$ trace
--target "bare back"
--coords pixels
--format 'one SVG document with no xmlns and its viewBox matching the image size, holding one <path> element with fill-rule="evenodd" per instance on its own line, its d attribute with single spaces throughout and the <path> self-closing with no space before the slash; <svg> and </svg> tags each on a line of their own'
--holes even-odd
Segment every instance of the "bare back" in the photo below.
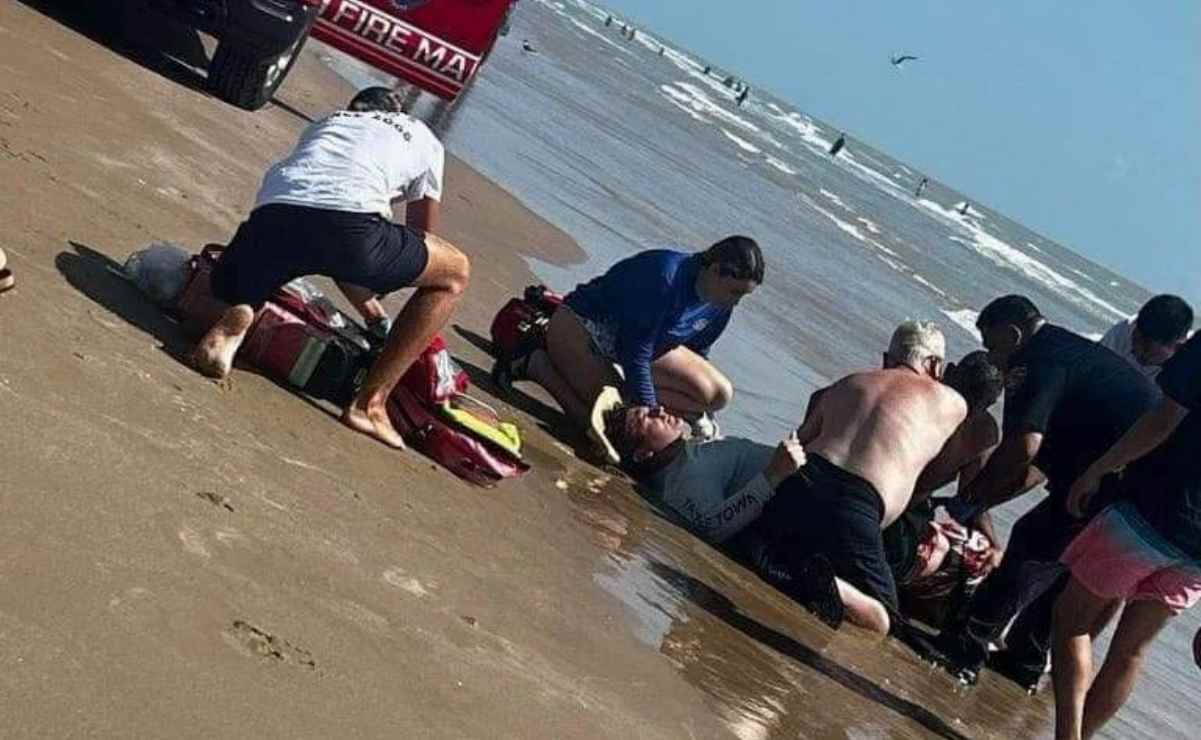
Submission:
<svg viewBox="0 0 1201 740">
<path fill-rule="evenodd" d="M 883 527 L 895 520 L 907 508 L 919 476 L 930 461 L 934 459 L 968 414 L 966 402 L 956 391 L 928 377 L 903 368 L 858 373 L 847 377 L 825 390 L 817 401 L 817 406 L 799 430 L 798 435 L 806 450 L 870 482 L 882 497 L 885 509 Z"/>
</svg>

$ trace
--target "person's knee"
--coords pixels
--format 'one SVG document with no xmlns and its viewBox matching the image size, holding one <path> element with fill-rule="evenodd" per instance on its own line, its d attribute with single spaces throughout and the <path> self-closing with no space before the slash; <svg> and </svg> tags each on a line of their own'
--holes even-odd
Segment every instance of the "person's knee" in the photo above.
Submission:
<svg viewBox="0 0 1201 740">
<path fill-rule="evenodd" d="M 1090 634 L 1099 615 L 1105 611 L 1106 604 L 1092 594 L 1078 581 L 1073 578 L 1055 601 L 1052 611 L 1052 632 L 1062 640 Z"/>
<path fill-rule="evenodd" d="M 426 234 L 426 243 L 428 254 L 428 262 L 422 278 L 417 285 L 448 292 L 457 298 L 464 293 L 470 280 L 471 267 L 469 258 L 453 244 L 433 234 Z"/>
<path fill-rule="evenodd" d="M 710 411 L 716 411 L 727 407 L 733 399 L 734 389 L 731 381 L 719 372 L 715 371 L 707 374 L 700 378 L 696 389 L 698 393 L 700 402 Z"/>
<path fill-rule="evenodd" d="M 724 408 L 730 405 L 734 396 L 734 388 L 732 383 L 727 377 L 720 373 L 716 373 L 712 380 L 710 397 L 708 401 L 710 409 L 716 411 Z"/>
<path fill-rule="evenodd" d="M 466 255 L 456 249 L 452 262 L 447 282 L 447 290 L 456 296 L 461 296 L 466 290 L 470 280 L 471 267 L 470 260 Z"/>
</svg>

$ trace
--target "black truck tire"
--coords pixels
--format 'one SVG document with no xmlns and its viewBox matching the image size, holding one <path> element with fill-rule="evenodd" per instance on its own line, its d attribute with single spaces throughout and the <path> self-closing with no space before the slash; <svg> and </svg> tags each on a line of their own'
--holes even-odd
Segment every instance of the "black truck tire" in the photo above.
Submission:
<svg viewBox="0 0 1201 740">
<path fill-rule="evenodd" d="M 227 42 L 220 42 L 209 66 L 208 76 L 210 87 L 218 97 L 242 109 L 253 111 L 263 107 L 272 97 L 294 65 L 307 38 L 306 32 L 287 51 L 273 57 L 263 58 L 260 53 L 237 47 Z"/>
</svg>

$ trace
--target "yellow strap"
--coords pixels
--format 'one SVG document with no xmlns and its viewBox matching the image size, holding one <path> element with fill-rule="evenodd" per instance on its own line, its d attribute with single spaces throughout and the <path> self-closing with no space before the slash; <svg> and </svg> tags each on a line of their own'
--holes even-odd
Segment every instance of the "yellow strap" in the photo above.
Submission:
<svg viewBox="0 0 1201 740">
<path fill-rule="evenodd" d="M 467 411 L 453 407 L 448 400 L 439 406 L 441 412 L 452 422 L 485 439 L 494 443 L 515 456 L 520 456 L 521 442 L 519 430 L 514 424 L 507 422 L 498 422 L 495 426 Z"/>
</svg>

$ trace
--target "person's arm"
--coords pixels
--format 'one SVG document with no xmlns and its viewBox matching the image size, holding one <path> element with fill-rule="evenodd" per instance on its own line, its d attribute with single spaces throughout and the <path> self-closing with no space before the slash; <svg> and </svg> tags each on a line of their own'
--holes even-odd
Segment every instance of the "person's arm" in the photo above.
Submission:
<svg viewBox="0 0 1201 740">
<path fill-rule="evenodd" d="M 630 404 L 654 407 L 659 405 L 650 367 L 665 325 L 669 325 L 680 293 L 684 288 L 678 278 L 678 255 L 662 250 L 652 250 L 622 261 L 609 270 L 603 279 L 611 302 L 611 318 L 617 322 L 617 358 L 625 375 L 624 397 L 630 399 Z"/>
<path fill-rule="evenodd" d="M 1021 432 L 1005 435 L 980 472 L 960 495 L 964 500 L 984 509 L 992 508 L 1012 499 L 1026 490 L 1025 485 L 1032 475 L 1033 463 L 1043 442 L 1043 434 L 1039 432 Z"/>
<path fill-rule="evenodd" d="M 720 316 L 703 329 L 691 337 L 685 342 L 685 346 L 702 357 L 707 358 L 712 346 L 724 331 L 727 326 L 732 315 L 732 311 L 723 311 Z"/>
<path fill-rule="evenodd" d="M 653 408 L 659 405 L 650 366 L 652 361 L 660 324 L 659 322 L 619 328 L 621 333 L 618 340 L 618 359 L 625 376 L 625 396 L 629 398 L 631 405 L 642 406 Z"/>
<path fill-rule="evenodd" d="M 958 478 L 958 490 L 963 491 L 980 471 L 989 454 L 997 446 L 999 435 L 996 422 L 986 413 L 971 418 L 960 425 L 944 445 L 938 456 L 928 464 L 919 477 L 915 489 L 915 500 L 921 500 Z"/>
<path fill-rule="evenodd" d="M 960 495 L 964 501 L 985 509 L 1002 504 L 1027 490 L 1027 483 L 1042 473 L 1035 473 L 1034 462 L 1042 446 L 1045 432 L 1056 409 L 1067 390 L 1068 370 L 1065 366 L 1042 360 L 1027 366 L 1020 366 L 1008 372 L 1004 414 L 1004 430 L 1001 442 L 981 471 Z"/>
<path fill-rule="evenodd" d="M 1169 396 L 1165 396 L 1156 407 L 1142 415 L 1112 447 L 1090 466 L 1072 486 L 1066 502 L 1068 511 L 1077 517 L 1082 515 L 1103 477 L 1141 458 L 1168 439 L 1188 414 L 1190 410 Z"/>
<path fill-rule="evenodd" d="M 405 223 L 409 228 L 422 233 L 436 233 L 440 222 L 440 202 L 432 197 L 424 197 L 406 204 Z"/>
<path fill-rule="evenodd" d="M 809 444 L 819 436 L 822 428 L 822 421 L 821 402 L 832 386 L 814 392 L 810 398 L 803 421 L 793 435 L 801 446 Z"/>
<path fill-rule="evenodd" d="M 440 203 L 444 189 L 445 151 L 440 141 L 423 124 L 417 124 L 411 141 L 406 137 L 407 147 L 412 152 L 423 152 L 425 166 L 423 172 L 409 181 L 397 198 L 406 200 L 405 222 L 406 226 L 422 233 L 436 233 L 440 226 Z"/>
<path fill-rule="evenodd" d="M 1001 544 L 1000 539 L 995 529 L 992 517 L 990 512 L 984 511 L 977 515 L 971 523 L 972 527 L 978 530 L 986 536 L 990 541 L 994 548 L 1000 548 Z"/>
<path fill-rule="evenodd" d="M 779 444 L 762 475 L 771 489 L 775 489 L 781 482 L 801 468 L 807 461 L 803 447 L 795 432 Z"/>
<path fill-rule="evenodd" d="M 1098 341 L 1099 344 L 1117 353 L 1122 354 L 1122 338 L 1123 334 L 1129 331 L 1127 320 L 1121 320 L 1109 329 Z"/>
<path fill-rule="evenodd" d="M 373 291 L 358 285 L 339 281 L 335 281 L 336 285 L 360 314 L 369 326 L 376 324 L 382 321 L 387 321 L 388 316 L 377 296 Z"/>
</svg>

